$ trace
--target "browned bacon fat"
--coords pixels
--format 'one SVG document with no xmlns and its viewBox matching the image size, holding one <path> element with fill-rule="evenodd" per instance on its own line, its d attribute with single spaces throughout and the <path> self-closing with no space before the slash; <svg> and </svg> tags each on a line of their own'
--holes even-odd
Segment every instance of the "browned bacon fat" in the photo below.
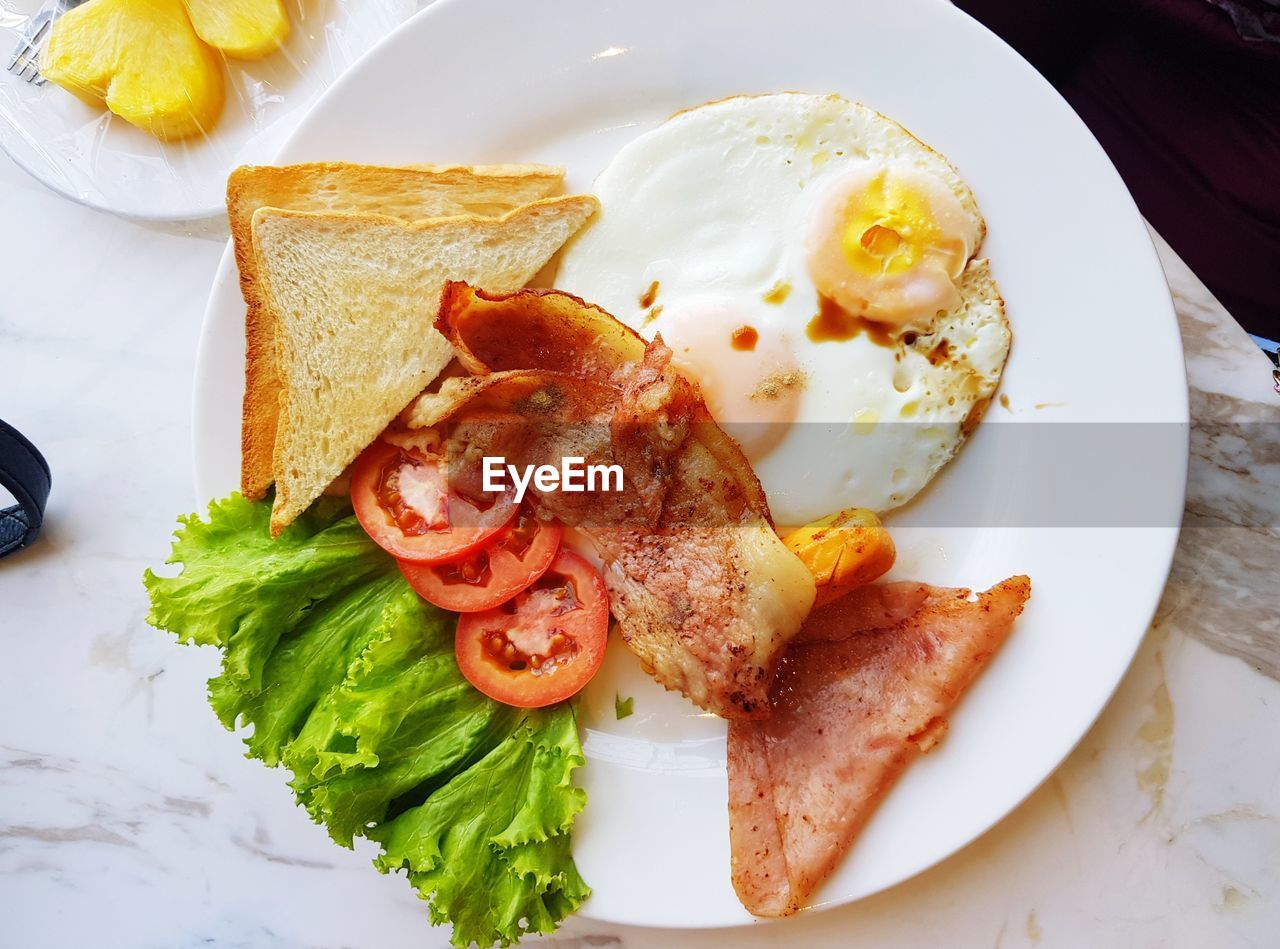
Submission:
<svg viewBox="0 0 1280 949">
<path fill-rule="evenodd" d="M 625 491 L 591 497 L 549 491 L 539 496 L 544 509 L 585 532 L 603 559 L 611 603 L 622 637 L 658 682 L 725 718 L 757 718 L 768 714 L 767 694 L 778 658 L 812 607 L 815 591 L 812 575 L 774 532 L 761 486 L 738 446 L 715 425 L 695 384 L 675 371 L 661 339 L 648 344 L 604 311 L 560 292 L 529 290 L 497 297 L 454 282 L 444 292 L 437 328 L 449 339 L 473 378 L 448 380 L 437 393 L 423 395 L 402 417 L 409 428 L 450 424 L 450 439 L 474 454 L 498 451 L 512 464 L 553 463 L 565 456 L 582 456 L 591 464 L 619 464 L 624 472 Z M 524 420 L 515 427 L 499 424 L 503 418 Z"/>
</svg>

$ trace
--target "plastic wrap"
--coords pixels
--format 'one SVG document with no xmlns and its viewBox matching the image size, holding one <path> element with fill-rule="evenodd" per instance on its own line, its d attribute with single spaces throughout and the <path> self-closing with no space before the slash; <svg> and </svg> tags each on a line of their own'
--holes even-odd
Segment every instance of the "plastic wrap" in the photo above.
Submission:
<svg viewBox="0 0 1280 949">
<path fill-rule="evenodd" d="M 198 221 L 223 215 L 225 182 L 229 171 L 239 164 L 267 162 L 316 99 L 355 59 L 430 0 L 283 0 L 292 26 L 284 46 L 257 62 L 222 57 L 227 98 L 218 122 L 204 135 L 166 144 L 101 107 L 90 106 L 52 82 L 37 86 L 8 71 L 0 72 L 0 146 L 20 165 L 50 187 L 71 199 L 124 216 L 155 221 Z M 0 68 L 8 64 L 31 20 L 55 0 L 0 0 Z"/>
</svg>

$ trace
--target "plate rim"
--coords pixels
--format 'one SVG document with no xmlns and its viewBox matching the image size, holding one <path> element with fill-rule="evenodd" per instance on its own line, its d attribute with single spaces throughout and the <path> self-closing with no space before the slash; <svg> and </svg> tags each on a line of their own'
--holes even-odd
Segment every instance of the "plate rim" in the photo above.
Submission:
<svg viewBox="0 0 1280 949">
<path fill-rule="evenodd" d="M 0 151 L 28 176 L 53 193 L 80 206 L 96 212 L 109 214 L 124 220 L 144 225 L 153 224 L 164 225 L 199 224 L 211 221 L 225 214 L 225 204 L 196 209 L 178 214 L 155 213 L 151 214 L 140 213 L 115 208 L 104 202 L 96 201 L 86 195 L 75 192 L 56 183 L 47 176 L 38 171 L 16 154 L 6 141 L 0 139 Z"/>
<path fill-rule="evenodd" d="M 1055 101 L 1062 114 L 1056 121 L 1073 121 L 1099 155 L 1109 173 L 1128 198 L 1127 208 L 1144 230 L 1143 251 L 1164 279 L 1163 314 L 1181 367 L 1182 384 L 1177 390 L 1178 404 L 1169 407 L 1185 430 L 1181 475 L 1177 483 L 1178 525 L 1158 527 L 1149 559 L 1153 574 L 1162 579 L 1134 610 L 1146 618 L 1140 634 L 1132 637 L 1132 645 L 1100 702 L 1069 746 L 1064 748 L 1045 773 L 1014 797 L 1010 804 L 950 849 L 905 875 L 859 895 L 824 897 L 821 887 L 800 916 L 851 905 L 916 878 L 956 856 L 1006 820 L 1052 777 L 1083 741 L 1112 702 L 1147 637 L 1169 579 L 1181 532 L 1181 513 L 1185 507 L 1190 454 L 1190 403 L 1185 351 L 1172 293 L 1155 241 L 1126 184 L 1099 142 L 1065 98 L 1013 48 L 979 21 L 947 0 L 922 0 L 939 9 L 939 16 L 951 15 L 976 27 L 1001 47 L 1014 66 L 1023 71 L 1025 80 L 1040 85 Z M 200 394 L 207 381 L 206 349 L 223 284 L 237 285 L 233 243 L 228 239 L 211 285 L 202 320 L 193 379 L 192 426 L 193 469 L 198 504 L 208 502 L 200 490 L 199 439 L 201 407 Z M 403 33 L 419 28 L 419 20 L 430 20 L 441 11 L 469 5 L 469 0 L 435 0 L 378 41 L 314 100 L 272 158 L 288 152 L 296 139 L 305 134 L 331 96 L 341 93 L 348 82 L 356 81 L 367 62 Z M 694 930 L 730 929 L 783 921 L 749 916 L 728 920 L 721 918 L 694 919 L 676 924 L 592 913 L 590 900 L 574 915 L 580 918 L 645 929 Z"/>
</svg>

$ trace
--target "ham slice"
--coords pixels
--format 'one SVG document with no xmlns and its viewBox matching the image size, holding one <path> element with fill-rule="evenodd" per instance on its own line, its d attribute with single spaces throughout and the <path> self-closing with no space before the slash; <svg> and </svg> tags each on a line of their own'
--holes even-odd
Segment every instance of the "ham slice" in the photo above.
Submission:
<svg viewBox="0 0 1280 949">
<path fill-rule="evenodd" d="M 773 717 L 760 721 L 730 721 L 728 744 L 730 827 L 734 887 L 746 908 L 759 916 L 784 916 L 801 909 L 841 859 L 882 798 L 912 760 L 931 749 L 945 734 L 949 714 L 962 694 L 1008 636 L 1030 593 L 1030 579 L 1017 575 L 970 600 L 969 591 L 903 583 L 864 587 L 814 612 L 786 652 L 770 689 Z"/>
<path fill-rule="evenodd" d="M 970 591 L 962 588 L 942 588 L 914 582 L 897 582 L 864 586 L 855 589 L 841 598 L 813 609 L 794 642 L 840 641 L 856 633 L 896 626 L 912 618 L 923 609 L 943 602 L 948 599 L 967 599 Z"/>
</svg>

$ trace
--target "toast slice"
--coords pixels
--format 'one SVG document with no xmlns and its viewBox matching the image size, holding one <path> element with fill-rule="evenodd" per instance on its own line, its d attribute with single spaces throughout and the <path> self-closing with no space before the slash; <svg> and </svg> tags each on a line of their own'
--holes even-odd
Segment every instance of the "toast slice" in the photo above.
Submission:
<svg viewBox="0 0 1280 949">
<path fill-rule="evenodd" d="M 264 208 L 254 214 L 252 228 L 265 318 L 273 320 L 281 386 L 272 470 L 276 484 L 271 530 L 274 537 L 311 503 L 449 362 L 453 348 L 433 326 L 445 281 L 460 280 L 500 293 L 520 289 L 595 212 L 599 204 L 593 196 L 570 196 L 538 200 L 498 218 L 468 215 L 407 223 L 387 216 L 303 212 Z"/>
<path fill-rule="evenodd" d="M 263 317 L 256 258 L 252 244 L 252 215 L 262 206 L 301 211 L 370 212 L 410 220 L 465 214 L 499 215 L 556 192 L 563 182 L 563 168 L 535 165 L 381 167 L 337 162 L 280 166 L 244 166 L 234 170 L 228 180 L 227 201 L 230 228 L 246 309 L 246 392 L 243 405 L 241 489 L 246 498 L 262 498 L 271 482 L 280 378 L 276 365 L 273 324 Z"/>
</svg>

